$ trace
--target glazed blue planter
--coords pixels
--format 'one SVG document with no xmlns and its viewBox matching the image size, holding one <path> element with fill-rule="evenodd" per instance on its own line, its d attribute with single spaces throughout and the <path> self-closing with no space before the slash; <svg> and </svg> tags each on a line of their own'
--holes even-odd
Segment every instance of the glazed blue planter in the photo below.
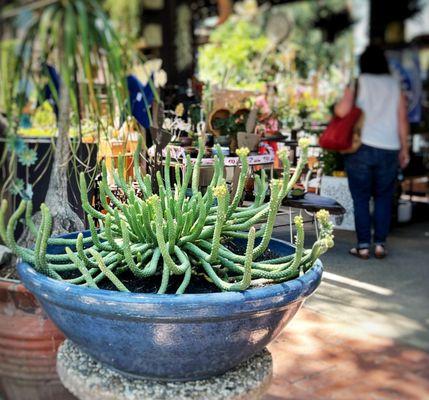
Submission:
<svg viewBox="0 0 429 400">
<path fill-rule="evenodd" d="M 306 298 L 314 292 L 321 280 L 322 265 L 319 261 L 301 277 L 287 282 L 241 292 L 228 292 L 204 294 L 167 295 L 122 293 L 73 285 L 52 279 L 36 272 L 29 264 L 19 263 L 18 270 L 22 282 L 37 298 L 48 315 L 65 335 L 86 352 L 106 365 L 123 373 L 157 380 L 197 380 L 223 373 L 260 351 L 276 337 L 297 312 Z M 277 254 L 285 255 L 293 253 L 293 248 L 284 241 L 272 239 L 269 248 Z M 61 247 L 51 247 L 49 251 L 53 253 L 63 252 Z"/>
</svg>

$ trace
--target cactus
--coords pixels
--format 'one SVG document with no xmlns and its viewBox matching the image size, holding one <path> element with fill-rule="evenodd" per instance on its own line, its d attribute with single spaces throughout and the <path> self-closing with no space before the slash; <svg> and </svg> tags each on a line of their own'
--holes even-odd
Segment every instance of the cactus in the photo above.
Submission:
<svg viewBox="0 0 429 400">
<path fill-rule="evenodd" d="M 294 221 L 297 230 L 294 254 L 267 260 L 261 259 L 269 244 L 279 206 L 299 178 L 306 163 L 308 142 L 300 141 L 301 157 L 292 177 L 287 152 L 281 150 L 278 154 L 284 166 L 282 179 L 271 180 L 270 201 L 264 204 L 265 195 L 268 187 L 264 173 L 256 179 L 256 197 L 254 203 L 246 207 L 240 207 L 248 165 L 248 149 L 241 149 L 237 151 L 241 164 L 241 171 L 235 195 L 231 199 L 224 177 L 224 162 L 220 150 L 215 158 L 215 170 L 212 180 L 204 194 L 199 191 L 199 171 L 204 147 L 200 141 L 198 157 L 194 166 L 188 156 L 183 174 L 175 167 L 175 185 L 171 185 L 170 167 L 171 159 L 167 154 L 163 178 L 159 170 L 156 175 L 158 194 L 153 194 L 152 179 L 141 174 L 139 162 L 141 144 L 134 153 L 134 173 L 140 195 L 136 194 L 134 186 L 124 178 L 124 159 L 120 160 L 118 172 L 114 174 L 115 181 L 127 198 L 123 203 L 108 189 L 106 165 L 102 164 L 102 179 L 100 190 L 104 212 L 96 211 L 88 200 L 84 175 L 80 176 L 82 205 L 88 217 L 90 236 L 84 237 L 80 233 L 76 239 L 50 238 L 52 219 L 47 207 L 42 205 L 42 224 L 37 232 L 30 218 L 32 207 L 31 203 L 23 201 L 6 224 L 5 217 L 8 203 L 4 199 L 0 208 L 0 235 L 5 243 L 23 260 L 32 264 L 36 270 L 52 278 L 97 289 L 101 280 L 108 279 L 120 292 L 129 290 L 121 280 L 121 275 L 128 270 L 137 278 L 160 277 L 158 293 L 166 293 L 171 275 L 181 275 L 182 282 L 175 293 L 184 293 L 194 275 L 204 275 L 206 279 L 223 291 L 235 291 L 244 290 L 261 282 L 274 283 L 294 278 L 310 269 L 319 256 L 333 246 L 332 225 L 329 220 L 329 213 L 323 210 L 318 213 L 319 236 L 311 249 L 304 249 L 304 230 L 302 218 L 298 215 Z M 19 246 L 14 239 L 15 225 L 22 218 L 36 237 L 36 247 L 32 250 Z M 228 248 L 227 241 L 237 238 L 247 238 L 246 254 L 236 254 Z M 60 245 L 65 247 L 64 254 L 49 254 L 48 245 Z M 191 195 L 187 198 L 187 189 L 190 184 L 192 189 Z M 263 222 L 259 229 L 254 226 Z"/>
</svg>

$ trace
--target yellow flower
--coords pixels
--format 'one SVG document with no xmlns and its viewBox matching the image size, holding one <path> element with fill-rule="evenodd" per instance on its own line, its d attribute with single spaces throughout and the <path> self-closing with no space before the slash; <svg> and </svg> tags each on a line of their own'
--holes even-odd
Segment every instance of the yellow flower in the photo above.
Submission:
<svg viewBox="0 0 429 400">
<path fill-rule="evenodd" d="M 334 245 L 334 239 L 333 235 L 326 235 L 321 241 L 322 245 L 327 249 L 332 248 Z"/>
<path fill-rule="evenodd" d="M 213 188 L 213 194 L 216 196 L 214 197 L 220 198 L 225 197 L 227 194 L 227 186 L 224 184 L 220 185 L 219 185 Z"/>
<path fill-rule="evenodd" d="M 288 158 L 289 154 L 289 150 L 285 147 L 277 151 L 277 155 L 281 160 L 287 158 Z"/>
<path fill-rule="evenodd" d="M 159 200 L 159 196 L 155 194 L 148 197 L 148 199 L 146 201 L 147 204 L 151 206 L 155 206 L 158 202 Z"/>
<path fill-rule="evenodd" d="M 245 147 L 242 147 L 236 150 L 236 154 L 241 158 L 242 157 L 246 157 L 250 152 L 249 148 Z"/>
<path fill-rule="evenodd" d="M 275 188 L 281 188 L 282 186 L 282 180 L 278 179 L 272 179 L 270 183 L 270 187 L 272 192 Z"/>
<path fill-rule="evenodd" d="M 310 139 L 308 138 L 301 138 L 298 143 L 299 147 L 303 150 L 307 149 L 309 147 L 310 143 Z"/>
<path fill-rule="evenodd" d="M 330 223 L 330 214 L 327 210 L 323 209 L 316 213 L 316 217 L 318 221 L 322 224 L 327 224 L 329 221 Z"/>
<path fill-rule="evenodd" d="M 298 215 L 294 217 L 294 222 L 297 228 L 302 228 L 303 226 L 303 220 L 302 216 Z"/>
<path fill-rule="evenodd" d="M 176 116 L 181 117 L 183 116 L 185 109 L 184 111 L 184 107 L 183 103 L 180 103 L 176 106 L 175 111 Z"/>
</svg>

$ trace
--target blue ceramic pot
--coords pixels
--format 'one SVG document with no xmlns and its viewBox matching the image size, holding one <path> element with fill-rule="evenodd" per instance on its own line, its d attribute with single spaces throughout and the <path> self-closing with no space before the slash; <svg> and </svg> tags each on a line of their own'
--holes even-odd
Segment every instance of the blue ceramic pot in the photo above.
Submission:
<svg viewBox="0 0 429 400">
<path fill-rule="evenodd" d="M 225 372 L 260 351 L 274 339 L 297 312 L 305 300 L 319 285 L 322 273 L 322 264 L 318 261 L 309 271 L 299 278 L 287 282 L 241 292 L 228 292 L 205 294 L 166 295 L 122 293 L 73 285 L 52 279 L 38 273 L 27 263 L 18 264 L 18 272 L 23 283 L 37 298 L 46 312 L 63 333 L 83 350 L 108 366 L 126 374 L 162 380 L 191 380 L 202 379 Z M 269 249 L 280 255 L 292 254 L 293 248 L 285 242 L 272 238 Z M 49 249 L 52 254 L 63 250 L 57 247 Z"/>
</svg>

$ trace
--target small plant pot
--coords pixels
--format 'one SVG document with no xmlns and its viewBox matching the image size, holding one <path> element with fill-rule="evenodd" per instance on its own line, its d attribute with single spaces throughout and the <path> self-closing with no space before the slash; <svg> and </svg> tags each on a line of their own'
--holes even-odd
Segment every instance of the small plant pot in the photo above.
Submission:
<svg viewBox="0 0 429 400">
<path fill-rule="evenodd" d="M 230 154 L 230 148 L 228 147 L 220 147 L 221 153 L 225 156 L 229 156 Z M 217 148 L 213 148 L 212 152 L 213 156 L 218 154 Z"/>
<path fill-rule="evenodd" d="M 230 136 L 216 136 L 214 140 L 215 144 L 219 144 L 222 147 L 229 147 L 230 145 L 231 140 Z"/>
<path fill-rule="evenodd" d="M 125 374 L 151 379 L 173 381 L 184 381 L 204 379 L 224 373 L 259 352 L 275 338 L 298 311 L 306 298 L 314 292 L 321 281 L 322 264 L 317 260 L 313 267 L 300 277 L 286 282 L 238 292 L 226 292 L 202 294 L 150 294 L 117 292 L 74 285 L 53 279 L 38 273 L 27 263 L 18 264 L 18 272 L 26 287 L 33 292 L 46 312 L 68 337 L 84 351 L 99 361 Z M 271 239 L 269 249 L 280 256 L 292 254 L 295 249 L 284 241 Z M 61 253 L 64 249 L 59 246 L 50 246 L 49 252 Z M 240 241 L 245 248 L 246 241 Z"/>
<path fill-rule="evenodd" d="M 0 279 L 0 398 L 7 400 L 70 400 L 75 399 L 62 385 L 57 375 L 56 368 L 56 359 L 57 349 L 64 339 L 63 335 L 46 315 L 35 298 L 18 280 Z"/>
<path fill-rule="evenodd" d="M 215 121 L 218 119 L 224 119 L 229 118 L 231 114 L 229 110 L 221 108 L 221 109 L 214 110 L 209 116 L 208 121 L 208 127 L 210 131 L 215 135 L 213 136 L 218 136 L 222 135 L 220 130 L 215 128 Z"/>
</svg>

